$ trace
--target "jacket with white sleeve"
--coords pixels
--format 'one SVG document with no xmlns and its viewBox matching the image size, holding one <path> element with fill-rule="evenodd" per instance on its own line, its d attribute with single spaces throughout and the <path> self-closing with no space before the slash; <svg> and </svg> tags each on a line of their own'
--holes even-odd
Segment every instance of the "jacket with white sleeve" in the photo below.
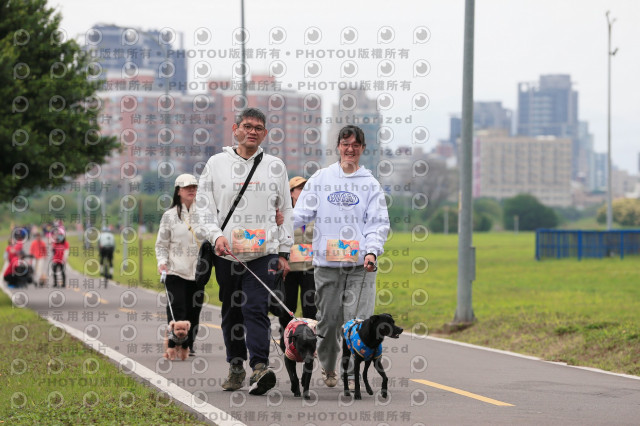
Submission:
<svg viewBox="0 0 640 426">
<path fill-rule="evenodd" d="M 194 214 L 194 204 L 189 211 L 184 204 L 182 204 L 181 213 L 181 217 L 178 217 L 177 206 L 172 207 L 163 214 L 159 227 L 155 247 L 157 265 L 167 265 L 169 275 L 176 275 L 187 280 L 194 281 L 195 277 L 198 249 L 198 242 L 195 235 L 194 228 L 195 219 Z"/>
<path fill-rule="evenodd" d="M 262 257 L 268 254 L 289 253 L 293 242 L 292 211 L 287 172 L 284 163 L 279 158 L 264 153 L 263 158 L 256 169 L 247 188 L 224 230 L 220 229 L 236 197 L 243 185 L 253 165 L 255 157 L 264 151 L 261 147 L 248 159 L 244 159 L 235 152 L 234 147 L 224 147 L 223 152 L 210 157 L 200 177 L 196 199 L 196 209 L 203 235 L 213 244 L 223 234 L 230 243 L 232 252 L 242 261 L 248 261 Z M 284 222 L 280 227 L 275 223 L 276 209 L 280 210 L 284 217 Z M 228 260 L 234 260 L 229 256 L 224 256 Z"/>
</svg>

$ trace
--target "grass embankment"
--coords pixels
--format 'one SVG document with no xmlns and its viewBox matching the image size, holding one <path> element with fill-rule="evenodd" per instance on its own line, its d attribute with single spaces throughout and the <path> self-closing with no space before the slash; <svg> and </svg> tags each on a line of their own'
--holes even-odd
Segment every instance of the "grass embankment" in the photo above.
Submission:
<svg viewBox="0 0 640 426">
<path fill-rule="evenodd" d="M 474 241 L 477 252 L 477 278 L 473 285 L 473 309 L 478 322 L 472 327 L 447 337 L 470 343 L 537 356 L 545 359 L 630 374 L 640 375 L 640 263 L 639 257 L 576 260 L 572 259 L 535 261 L 534 256 L 534 233 L 475 234 Z M 408 284 L 393 290 L 394 301 L 387 309 L 404 317 L 406 326 L 425 321 L 432 334 L 437 334 L 444 324 L 452 320 L 455 312 L 457 285 L 457 236 L 430 235 L 424 243 L 412 243 L 408 235 L 397 235 L 385 246 L 388 251 L 409 247 L 409 256 L 388 257 L 394 261 L 394 268 L 387 274 L 381 274 L 378 291 L 383 280 Z M 424 275 L 411 274 L 411 263 L 420 256 L 427 259 L 430 267 Z M 422 295 L 416 293 L 417 303 L 411 303 L 412 293 L 423 288 L 428 294 L 428 302 L 422 304 Z"/>
<path fill-rule="evenodd" d="M 533 233 L 480 233 L 473 236 L 477 252 L 477 277 L 473 284 L 473 309 L 478 321 L 473 327 L 447 337 L 457 340 L 536 356 L 546 359 L 630 374 L 640 375 L 640 261 L 639 257 L 576 260 L 572 259 L 535 261 L 534 256 L 535 237 Z M 423 333 L 427 327 L 430 334 L 437 334 L 445 323 L 452 321 L 456 306 L 457 278 L 457 235 L 432 234 L 422 241 L 412 241 L 411 235 L 395 233 L 385 246 L 386 254 L 381 256 L 377 287 L 378 295 L 376 312 L 391 312 L 407 330 Z M 145 235 L 143 251 L 143 285 L 162 290 L 158 283 L 154 251 L 155 235 Z M 218 304 L 217 287 L 214 278 L 207 287 L 210 303 Z M 138 285 L 137 273 L 125 277 L 116 270 L 116 281 Z M 82 272 L 85 259 L 79 249 L 80 256 L 72 259 L 72 266 Z M 118 248 L 116 263 L 122 258 Z"/>
<path fill-rule="evenodd" d="M 6 343 L 0 347 L 0 402 L 0 422 L 11 424 L 139 424 L 142 418 L 146 424 L 204 424 L 171 402 L 168 396 L 159 393 L 137 382 L 133 378 L 122 373 L 104 357 L 39 317 L 31 310 L 12 307 L 9 297 L 0 291 L 0 340 Z"/>
<path fill-rule="evenodd" d="M 6 342 L 0 348 L 0 423 L 21 424 L 139 424 L 143 418 L 146 424 L 204 424 L 169 400 L 167 396 L 137 382 L 132 377 L 122 373 L 104 357 L 39 317 L 31 310 L 12 307 L 10 298 L 0 290 L 0 341 Z M 5 237 L 0 243 L 0 249 L 3 253 L 7 244 Z"/>
</svg>

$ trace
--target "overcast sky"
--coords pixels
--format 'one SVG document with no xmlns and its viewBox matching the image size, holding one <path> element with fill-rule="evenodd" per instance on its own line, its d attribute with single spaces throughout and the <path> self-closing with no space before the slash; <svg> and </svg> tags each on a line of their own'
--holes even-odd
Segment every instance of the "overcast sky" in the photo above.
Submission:
<svg viewBox="0 0 640 426">
<path fill-rule="evenodd" d="M 428 150 L 440 139 L 448 138 L 449 116 L 461 111 L 464 0 L 388 1 L 347 1 L 245 0 L 245 24 L 248 31 L 248 48 L 280 50 L 280 58 L 250 59 L 248 63 L 251 74 L 268 74 L 276 64 L 284 64 L 285 70 L 278 78 L 285 87 L 322 95 L 327 115 L 330 104 L 338 102 L 337 92 L 329 89 L 332 81 L 409 81 L 410 91 L 399 86 L 370 91 L 369 97 L 390 96 L 393 104 L 383 114 L 404 119 L 410 115 L 412 124 L 393 125 L 395 145 L 410 145 L 416 127 L 427 127 L 431 136 L 424 145 Z M 638 173 L 640 143 L 640 0 L 476 0 L 475 63 L 474 97 L 476 101 L 502 101 L 505 107 L 517 110 L 517 83 L 537 81 L 541 74 L 570 74 L 579 95 L 579 120 L 589 122 L 596 152 L 607 152 L 607 26 L 605 13 L 608 9 L 616 20 L 613 29 L 612 46 L 619 49 L 612 66 L 612 151 L 614 164 L 634 174 Z M 198 76 L 195 69 L 199 60 L 211 64 L 210 78 L 232 78 L 235 59 L 208 59 L 218 49 L 234 48 L 233 35 L 240 25 L 240 1 L 189 0 L 179 3 L 173 0 L 133 1 L 51 0 L 49 4 L 63 13 L 62 27 L 69 37 L 79 37 L 97 23 L 112 24 L 145 30 L 169 28 L 184 33 L 183 44 L 195 56 L 189 63 L 190 80 L 204 82 L 208 78 Z M 395 49 L 396 58 L 358 58 L 351 64 L 348 57 L 337 58 L 338 51 L 379 49 Z M 413 97 L 421 92 L 429 97 L 428 106 L 416 108 Z M 196 33 L 202 36 L 198 45 Z"/>
</svg>

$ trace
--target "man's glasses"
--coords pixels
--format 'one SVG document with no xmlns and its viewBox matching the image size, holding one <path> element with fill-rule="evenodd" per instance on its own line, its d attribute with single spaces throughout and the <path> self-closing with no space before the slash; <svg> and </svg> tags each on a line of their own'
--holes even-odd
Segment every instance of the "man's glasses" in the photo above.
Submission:
<svg viewBox="0 0 640 426">
<path fill-rule="evenodd" d="M 241 124 L 241 125 L 243 129 L 246 133 L 250 133 L 253 131 L 254 131 L 259 134 L 265 131 L 265 127 L 261 126 L 254 126 L 250 124 L 248 124 L 244 123 L 246 124 Z"/>
<path fill-rule="evenodd" d="M 346 143 L 348 142 L 342 141 L 341 140 L 340 145 L 341 147 L 346 148 L 352 147 L 354 149 L 359 149 L 363 147 L 362 143 L 358 142 Z"/>
</svg>

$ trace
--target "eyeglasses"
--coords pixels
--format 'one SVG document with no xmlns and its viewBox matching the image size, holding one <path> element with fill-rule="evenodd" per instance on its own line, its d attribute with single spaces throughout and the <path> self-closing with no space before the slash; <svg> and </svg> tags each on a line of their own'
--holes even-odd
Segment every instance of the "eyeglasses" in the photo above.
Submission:
<svg viewBox="0 0 640 426">
<path fill-rule="evenodd" d="M 265 127 L 261 126 L 254 126 L 250 124 L 246 124 L 245 122 L 245 124 L 241 124 L 242 127 L 246 133 L 250 133 L 253 131 L 255 131 L 257 133 L 261 133 L 265 131 L 266 130 Z"/>
<path fill-rule="evenodd" d="M 352 147 L 354 149 L 358 149 L 362 148 L 363 144 L 359 142 L 346 143 L 345 141 L 341 141 L 340 144 L 341 147 L 346 148 Z"/>
</svg>

